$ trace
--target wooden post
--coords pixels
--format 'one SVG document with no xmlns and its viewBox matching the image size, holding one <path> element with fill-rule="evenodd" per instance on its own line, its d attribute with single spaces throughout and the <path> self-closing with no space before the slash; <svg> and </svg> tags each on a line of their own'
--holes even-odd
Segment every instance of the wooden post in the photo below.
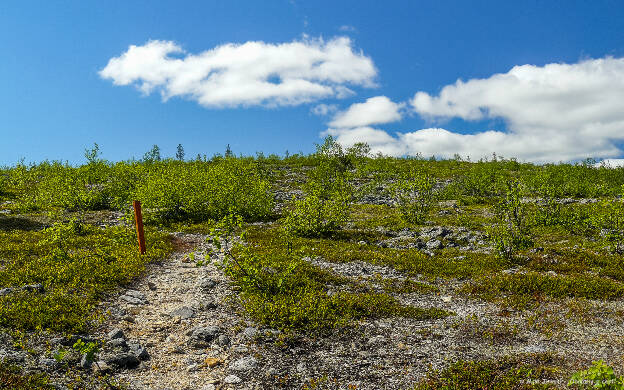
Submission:
<svg viewBox="0 0 624 390">
<path fill-rule="evenodd" d="M 139 246 L 140 254 L 146 254 L 146 245 L 144 236 L 143 219 L 142 221 L 141 205 L 140 201 L 133 201 L 133 205 L 135 214 L 136 228 Z"/>
</svg>

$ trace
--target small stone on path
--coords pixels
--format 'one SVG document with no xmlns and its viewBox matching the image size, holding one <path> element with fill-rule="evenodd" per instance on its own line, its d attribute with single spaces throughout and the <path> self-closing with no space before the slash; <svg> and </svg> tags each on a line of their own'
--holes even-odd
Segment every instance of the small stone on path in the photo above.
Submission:
<svg viewBox="0 0 624 390">
<path fill-rule="evenodd" d="M 228 376 L 224 378 L 224 383 L 229 384 L 236 384 L 242 382 L 242 379 L 235 375 L 228 375 Z"/>
</svg>

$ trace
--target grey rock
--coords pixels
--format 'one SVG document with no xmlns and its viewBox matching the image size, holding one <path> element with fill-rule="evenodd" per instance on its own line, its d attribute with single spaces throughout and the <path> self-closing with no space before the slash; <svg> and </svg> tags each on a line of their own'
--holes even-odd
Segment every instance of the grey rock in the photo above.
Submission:
<svg viewBox="0 0 624 390">
<path fill-rule="evenodd" d="M 148 288 L 153 291 L 157 289 L 157 288 L 156 284 L 150 281 L 148 283 Z"/>
<path fill-rule="evenodd" d="M 224 347 L 230 344 L 230 340 L 228 336 L 223 334 L 221 335 L 219 335 L 216 340 L 217 345 Z"/>
<path fill-rule="evenodd" d="M 197 287 L 200 289 L 204 290 L 208 290 L 214 288 L 217 284 L 217 282 L 211 279 L 202 279 L 197 282 Z"/>
<path fill-rule="evenodd" d="M 25 291 L 42 293 L 44 292 L 44 288 L 42 284 L 41 283 L 37 283 L 37 284 L 26 285 L 21 288 Z"/>
<path fill-rule="evenodd" d="M 111 368 L 105 361 L 101 360 L 98 360 L 93 367 L 95 373 L 99 373 L 105 375 L 105 374 L 109 374 L 111 372 Z"/>
<path fill-rule="evenodd" d="M 88 369 L 91 368 L 93 362 L 87 358 L 87 354 L 86 353 L 82 355 L 80 363 L 80 367 L 84 369 Z"/>
<path fill-rule="evenodd" d="M 401 237 L 412 237 L 416 234 L 408 229 L 409 228 L 404 228 L 404 229 L 398 232 L 398 236 Z"/>
<path fill-rule="evenodd" d="M 171 316 L 178 316 L 182 319 L 187 319 L 192 318 L 195 314 L 194 310 L 191 308 L 187 306 L 183 306 L 176 309 L 171 312 Z"/>
<path fill-rule="evenodd" d="M 136 290 L 127 290 L 125 294 L 124 295 L 133 297 L 141 300 L 145 300 L 146 299 L 145 295 L 141 292 Z"/>
<path fill-rule="evenodd" d="M 12 288 L 3 288 L 1 289 L 0 290 L 0 296 L 2 296 L 10 294 L 13 290 Z"/>
<path fill-rule="evenodd" d="M 127 349 L 127 344 L 124 338 L 116 338 L 109 341 L 108 344 L 111 348 L 115 348 L 125 350 Z"/>
<path fill-rule="evenodd" d="M 240 353 L 244 353 L 248 352 L 248 348 L 246 346 L 242 345 L 235 345 L 237 346 L 233 346 L 232 349 L 235 352 Z"/>
<path fill-rule="evenodd" d="M 189 344 L 194 347 L 199 348 L 205 347 L 218 336 L 221 331 L 218 327 L 212 326 L 200 326 L 195 328 L 189 332 L 190 336 L 189 340 Z"/>
<path fill-rule="evenodd" d="M 246 327 L 240 334 L 241 338 L 246 339 L 253 339 L 258 333 L 258 329 L 255 327 Z"/>
<path fill-rule="evenodd" d="M 426 245 L 427 249 L 431 250 L 434 249 L 439 249 L 443 248 L 443 245 L 441 241 L 436 239 L 428 241 Z"/>
<path fill-rule="evenodd" d="M 369 339 L 368 342 L 368 343 L 372 345 L 378 344 L 382 344 L 387 341 L 386 340 L 384 336 L 380 335 L 376 336 L 374 336 Z"/>
<path fill-rule="evenodd" d="M 143 300 L 127 295 L 123 295 L 119 298 L 131 304 L 137 305 L 141 305 L 145 303 Z"/>
<path fill-rule="evenodd" d="M 111 330 L 107 335 L 110 340 L 119 339 L 124 339 L 125 337 L 125 336 L 122 330 L 118 328 L 114 328 L 116 329 Z"/>
<path fill-rule="evenodd" d="M 213 301 L 206 301 L 208 302 L 203 302 L 199 305 L 199 309 L 202 310 L 212 310 L 217 308 L 219 306 Z"/>
<path fill-rule="evenodd" d="M 5 361 L 9 363 L 22 363 L 26 360 L 26 356 L 25 352 L 17 352 L 9 351 L 2 349 L 0 349 L 0 361 Z"/>
<path fill-rule="evenodd" d="M 229 375 L 224 378 L 223 382 L 227 384 L 237 384 L 243 381 L 242 380 L 242 379 L 235 375 Z"/>
<path fill-rule="evenodd" d="M 216 386 L 213 384 L 206 384 L 208 385 L 204 385 L 200 390 L 216 390 Z"/>
<path fill-rule="evenodd" d="M 147 360 L 151 357 L 147 351 L 144 347 L 137 343 L 131 343 L 130 342 L 129 347 L 130 352 L 134 354 L 139 360 Z"/>
<path fill-rule="evenodd" d="M 39 366 L 45 369 L 54 369 L 57 365 L 57 361 L 54 359 L 49 358 L 41 357 L 38 362 Z"/>
<path fill-rule="evenodd" d="M 257 366 L 258 362 L 254 357 L 250 356 L 246 356 L 237 360 L 231 364 L 230 363 L 229 369 L 235 371 L 243 372 L 245 371 L 249 371 L 253 369 Z"/>
<path fill-rule="evenodd" d="M 121 368 L 136 368 L 140 363 L 139 359 L 133 354 L 128 352 L 119 353 L 106 355 L 103 359 L 106 364 L 115 366 Z"/>
</svg>

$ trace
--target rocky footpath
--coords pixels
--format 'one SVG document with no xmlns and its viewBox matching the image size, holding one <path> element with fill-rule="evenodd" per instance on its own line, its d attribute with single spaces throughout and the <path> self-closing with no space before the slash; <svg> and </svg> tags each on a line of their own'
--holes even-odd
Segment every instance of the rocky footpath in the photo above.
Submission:
<svg viewBox="0 0 624 390">
<path fill-rule="evenodd" d="M 254 327 L 240 315 L 236 296 L 227 280 L 215 264 L 220 261 L 219 256 L 213 255 L 210 264 L 198 266 L 197 261 L 205 261 L 210 246 L 203 235 L 177 234 L 177 238 L 184 243 L 189 250 L 177 253 L 161 264 L 150 265 L 146 277 L 107 305 L 106 309 L 111 315 L 110 319 L 100 334 L 117 345 L 100 355 L 102 360 L 93 365 L 96 370 L 103 366 L 112 369 L 114 379 L 133 389 L 207 389 L 254 386 L 251 377 L 262 373 L 262 352 L 250 342 L 262 331 Z M 144 353 L 143 359 L 137 353 Z"/>
</svg>

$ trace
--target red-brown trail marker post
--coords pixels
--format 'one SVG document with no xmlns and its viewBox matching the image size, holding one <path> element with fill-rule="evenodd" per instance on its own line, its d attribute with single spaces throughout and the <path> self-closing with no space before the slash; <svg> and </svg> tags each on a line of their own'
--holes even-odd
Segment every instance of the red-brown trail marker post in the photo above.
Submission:
<svg viewBox="0 0 624 390">
<path fill-rule="evenodd" d="M 136 228 L 139 246 L 140 254 L 146 254 L 146 245 L 144 236 L 143 219 L 142 221 L 141 205 L 140 201 L 133 201 L 133 205 L 135 214 Z"/>
</svg>

